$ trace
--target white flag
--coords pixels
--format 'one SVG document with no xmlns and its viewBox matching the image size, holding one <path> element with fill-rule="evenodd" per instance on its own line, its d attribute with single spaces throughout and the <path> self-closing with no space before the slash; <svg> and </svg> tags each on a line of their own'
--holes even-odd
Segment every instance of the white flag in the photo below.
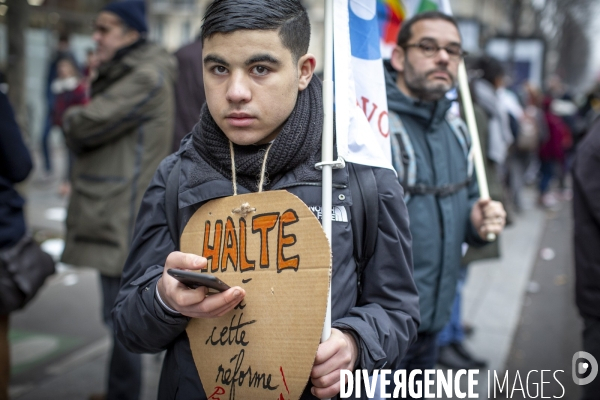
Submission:
<svg viewBox="0 0 600 400">
<path fill-rule="evenodd" d="M 337 147 L 339 156 L 350 162 L 392 169 L 391 161 L 390 138 L 385 82 L 380 49 L 380 36 L 376 10 L 377 6 L 376 0 L 334 0 L 334 73 Z"/>
</svg>

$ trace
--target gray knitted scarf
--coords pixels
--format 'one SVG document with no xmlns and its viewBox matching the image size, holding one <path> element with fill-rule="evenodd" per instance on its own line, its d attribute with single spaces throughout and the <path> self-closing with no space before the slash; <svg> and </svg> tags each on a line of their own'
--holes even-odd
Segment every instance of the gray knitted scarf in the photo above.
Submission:
<svg viewBox="0 0 600 400">
<path fill-rule="evenodd" d="M 279 134 L 271 145 L 266 163 L 266 175 L 264 189 L 269 190 L 286 173 L 293 170 L 297 181 L 311 182 L 320 181 L 320 172 L 313 167 L 321 158 L 321 140 L 323 120 L 322 99 L 322 83 L 314 76 L 307 88 L 299 93 L 296 105 Z M 199 156 L 215 170 L 230 181 L 232 179 L 229 140 L 215 122 L 205 103 L 202 109 L 199 123 L 194 128 L 192 139 L 194 147 Z M 236 172 L 238 184 L 253 192 L 258 191 L 258 184 L 264 156 L 270 144 L 241 146 L 234 144 Z"/>
</svg>

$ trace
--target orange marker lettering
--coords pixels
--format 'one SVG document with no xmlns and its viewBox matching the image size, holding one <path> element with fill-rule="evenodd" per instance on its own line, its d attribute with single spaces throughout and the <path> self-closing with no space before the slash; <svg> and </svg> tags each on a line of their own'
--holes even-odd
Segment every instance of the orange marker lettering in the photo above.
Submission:
<svg viewBox="0 0 600 400">
<path fill-rule="evenodd" d="M 228 217 L 225 226 L 225 232 L 224 245 L 223 252 L 221 258 L 221 270 L 224 271 L 227 269 L 229 260 L 232 263 L 234 270 L 237 271 L 238 259 L 238 247 L 237 232 L 236 234 L 234 223 L 231 217 Z"/>
<path fill-rule="evenodd" d="M 250 261 L 247 259 L 246 246 L 247 239 L 246 230 L 246 222 L 244 218 L 240 218 L 239 223 L 239 233 L 240 240 L 239 244 L 240 244 L 239 250 L 240 260 L 240 271 L 243 272 L 249 270 L 255 270 L 255 261 Z"/>
<path fill-rule="evenodd" d="M 288 258 L 284 258 L 283 251 L 284 247 L 290 247 L 296 243 L 296 237 L 294 234 L 288 235 L 284 235 L 284 228 L 299 221 L 298 217 L 294 210 L 287 210 L 282 215 L 280 220 L 278 240 L 277 263 L 277 270 L 280 272 L 285 269 L 292 269 L 297 270 L 299 265 L 299 254 Z"/>
<path fill-rule="evenodd" d="M 210 229 L 211 225 L 210 221 L 206 221 L 205 225 L 205 229 L 203 251 L 202 256 L 211 262 L 211 271 L 214 272 L 218 271 L 219 267 L 219 256 L 221 245 L 221 238 L 223 223 L 220 219 L 215 224 L 214 238 L 213 242 L 213 246 L 209 246 L 210 233 Z M 207 267 L 208 269 L 208 262 Z"/>
<path fill-rule="evenodd" d="M 268 232 L 274 229 L 278 219 L 280 213 L 270 213 L 268 214 L 264 214 L 253 217 L 252 224 L 252 232 L 255 233 L 260 232 L 261 238 L 260 263 L 261 268 L 269 268 L 268 240 Z"/>
</svg>

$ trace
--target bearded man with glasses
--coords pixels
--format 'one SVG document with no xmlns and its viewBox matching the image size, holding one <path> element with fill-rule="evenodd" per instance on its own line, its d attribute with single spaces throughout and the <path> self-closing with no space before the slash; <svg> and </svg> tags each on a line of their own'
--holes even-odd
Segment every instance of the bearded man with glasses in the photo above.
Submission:
<svg viewBox="0 0 600 400">
<path fill-rule="evenodd" d="M 411 346 L 400 367 L 407 370 L 407 377 L 412 369 L 433 369 L 437 358 L 436 336 L 449 320 L 461 264 L 461 248 L 463 243 L 476 246 L 485 245 L 488 233 L 500 234 L 504 226 L 506 214 L 501 204 L 487 199 L 480 199 L 478 186 L 469 161 L 470 139 L 465 124 L 456 116 L 449 114 L 451 100 L 447 99 L 446 93 L 456 87 L 459 65 L 466 53 L 462 48 L 459 30 L 453 18 L 439 12 L 428 12 L 417 15 L 403 24 L 390 60 L 385 62 L 387 92 L 394 164 L 404 189 L 410 220 L 410 228 L 413 238 L 414 276 L 420 299 L 421 324 L 417 341 Z"/>
</svg>

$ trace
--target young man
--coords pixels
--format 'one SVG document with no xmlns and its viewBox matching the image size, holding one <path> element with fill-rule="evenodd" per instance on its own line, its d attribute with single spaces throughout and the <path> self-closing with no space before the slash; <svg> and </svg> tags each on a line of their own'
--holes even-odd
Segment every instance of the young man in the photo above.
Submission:
<svg viewBox="0 0 600 400">
<path fill-rule="evenodd" d="M 444 96 L 456 86 L 458 67 L 463 55 L 460 35 L 455 20 L 437 11 L 417 15 L 403 24 L 390 61 L 386 63 L 388 104 L 392 117 L 399 117 L 414 151 L 416 175 L 413 182 L 403 181 L 404 189 L 410 196 L 407 206 L 411 222 L 410 229 L 413 239 L 414 278 L 419 291 L 421 320 L 417 342 L 409 350 L 402 363 L 402 369 L 432 369 L 436 361 L 436 336 L 449 319 L 461 263 L 461 246 L 464 241 L 472 245 L 483 245 L 488 233 L 500 234 L 505 222 L 505 213 L 500 203 L 480 198 L 475 176 L 470 176 L 466 150 L 461 144 L 466 139 L 446 116 L 452 102 Z"/>
<path fill-rule="evenodd" d="M 128 348 L 137 352 L 156 352 L 167 349 L 159 390 L 160 399 L 206 399 L 193 359 L 185 330 L 190 318 L 210 318 L 231 311 L 246 295 L 240 286 L 206 298 L 206 287 L 190 290 L 166 273 L 169 268 L 200 269 L 206 265 L 206 258 L 178 252 L 166 223 L 165 189 L 169 174 L 180 159 L 179 232 L 183 231 L 185 223 L 202 204 L 215 198 L 232 195 L 234 184 L 239 193 L 258 192 L 262 163 L 266 159 L 264 190 L 285 189 L 299 197 L 309 206 L 321 206 L 321 173 L 314 166 L 320 160 L 323 117 L 320 80 L 313 76 L 316 58 L 307 52 L 310 36 L 310 26 L 306 12 L 298 0 L 271 1 L 267 0 L 216 0 L 208 6 L 202 30 L 205 90 L 207 100 L 195 129 L 178 152 L 163 161 L 145 195 L 138 219 L 132 249 L 125 267 L 122 285 L 113 313 L 117 335 Z M 362 294 L 358 292 L 351 223 L 333 222 L 332 337 L 319 346 L 309 382 L 302 399 L 331 398 L 340 391 L 340 369 L 395 367 L 415 336 L 418 323 L 417 293 L 411 274 L 411 255 L 407 213 L 402 201 L 402 191 L 392 171 L 373 168 L 378 190 L 379 216 L 376 249 L 365 269 L 361 280 Z M 349 208 L 348 169 L 334 171 L 336 205 Z M 236 178 L 232 179 L 232 154 L 236 165 Z"/>
<path fill-rule="evenodd" d="M 108 4 L 97 16 L 93 38 L 97 45 L 97 55 L 100 62 L 97 76 L 91 86 L 91 100 L 87 105 L 68 108 L 63 119 L 63 126 L 67 145 L 76 155 L 72 169 L 72 193 L 68 211 L 66 245 L 61 261 L 73 265 L 94 267 L 100 272 L 103 301 L 103 316 L 106 324 L 112 328 L 110 313 L 120 286 L 121 272 L 127 256 L 132 237 L 135 218 L 145 190 L 161 160 L 170 153 L 173 124 L 173 86 L 176 70 L 175 61 L 164 49 L 145 40 L 147 29 L 144 1 L 138 0 L 127 0 Z M 138 399 L 141 386 L 141 357 L 132 353 L 115 340 L 110 362 L 107 399 Z"/>
</svg>

